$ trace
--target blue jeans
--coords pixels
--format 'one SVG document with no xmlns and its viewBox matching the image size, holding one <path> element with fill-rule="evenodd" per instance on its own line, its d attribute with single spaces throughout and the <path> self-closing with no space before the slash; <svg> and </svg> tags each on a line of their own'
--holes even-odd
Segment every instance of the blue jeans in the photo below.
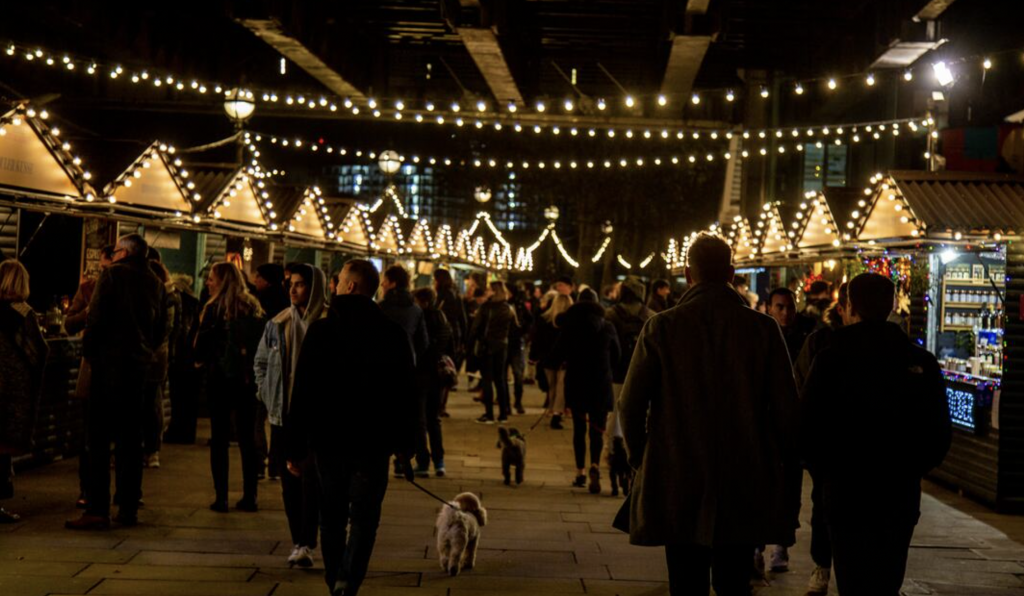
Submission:
<svg viewBox="0 0 1024 596">
<path fill-rule="evenodd" d="M 363 461 L 349 459 L 331 449 L 316 449 L 315 456 L 321 490 L 320 513 L 320 538 L 325 570 L 325 581 L 331 591 L 339 584 L 344 586 L 346 595 L 355 595 L 365 578 L 375 541 L 388 480 L 388 456 L 371 456 Z M 351 524 L 350 533 L 345 529 Z"/>
</svg>

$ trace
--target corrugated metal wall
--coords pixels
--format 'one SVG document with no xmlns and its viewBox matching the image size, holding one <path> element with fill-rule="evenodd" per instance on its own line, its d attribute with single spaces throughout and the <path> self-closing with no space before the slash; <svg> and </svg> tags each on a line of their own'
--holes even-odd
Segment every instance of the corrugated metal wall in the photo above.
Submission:
<svg viewBox="0 0 1024 596">
<path fill-rule="evenodd" d="M 0 207 L 0 252 L 8 258 L 15 258 L 17 255 L 17 244 L 20 210 L 9 207 Z"/>
</svg>

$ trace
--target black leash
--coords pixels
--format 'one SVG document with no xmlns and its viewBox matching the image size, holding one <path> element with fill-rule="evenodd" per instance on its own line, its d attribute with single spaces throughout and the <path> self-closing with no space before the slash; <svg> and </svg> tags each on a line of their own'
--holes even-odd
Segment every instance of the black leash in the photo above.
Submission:
<svg viewBox="0 0 1024 596">
<path fill-rule="evenodd" d="M 459 509 L 444 499 L 419 484 L 413 480 L 406 479 L 408 482 L 418 489 L 434 499 L 453 509 L 458 510 Z"/>
</svg>

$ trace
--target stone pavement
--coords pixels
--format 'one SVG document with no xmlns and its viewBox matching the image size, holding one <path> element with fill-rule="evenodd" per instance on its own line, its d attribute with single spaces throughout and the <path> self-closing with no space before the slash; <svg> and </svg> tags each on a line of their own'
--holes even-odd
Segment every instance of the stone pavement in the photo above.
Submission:
<svg viewBox="0 0 1024 596">
<path fill-rule="evenodd" d="M 605 494 L 597 496 L 569 486 L 574 474 L 570 430 L 553 431 L 543 425 L 528 436 L 529 453 L 525 484 L 515 489 L 501 485 L 496 427 L 473 424 L 479 408 L 465 391 L 453 394 L 450 419 L 445 421 L 448 478 L 423 480 L 423 485 L 448 498 L 466 489 L 480 495 L 489 512 L 489 524 L 484 528 L 477 568 L 453 579 L 439 569 L 432 528 L 438 504 L 403 481 L 390 481 L 380 534 L 363 594 L 370 596 L 435 596 L 540 594 L 667 595 L 666 573 L 662 550 L 629 546 L 626 536 L 610 528 L 610 521 L 622 501 Z M 16 498 L 4 504 L 25 516 L 26 522 L 0 528 L 0 596 L 89 595 L 154 596 L 299 596 L 327 594 L 319 564 L 312 570 L 289 569 L 284 559 L 291 549 L 277 482 L 261 481 L 260 513 L 217 514 L 206 509 L 213 496 L 204 436 L 196 446 L 167 446 L 161 455 L 162 469 L 145 471 L 145 504 L 139 527 L 95 533 L 75 533 L 62 529 L 63 520 L 78 515 L 73 506 L 77 491 L 76 461 L 60 462 L 30 471 L 16 479 Z M 1011 596 L 1024 594 L 1024 518 L 997 515 L 944 489 L 928 485 L 923 517 L 914 539 L 905 593 L 912 594 Z M 758 592 L 762 596 L 801 595 L 812 567 L 808 552 L 808 509 L 805 505 L 791 572 L 772 577 Z M 530 386 L 527 393 L 528 415 L 513 418 L 513 426 L 525 431 L 541 412 L 542 395 Z M 240 495 L 237 449 L 233 455 L 232 504 Z M 803 503 L 809 503 L 807 483 Z"/>
</svg>

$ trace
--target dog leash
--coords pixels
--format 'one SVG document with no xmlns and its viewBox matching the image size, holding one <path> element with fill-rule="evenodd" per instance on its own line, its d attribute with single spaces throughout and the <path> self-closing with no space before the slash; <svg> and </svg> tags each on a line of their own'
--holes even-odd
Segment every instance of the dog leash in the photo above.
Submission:
<svg viewBox="0 0 1024 596">
<path fill-rule="evenodd" d="M 418 489 L 434 499 L 449 507 L 453 509 L 460 510 L 454 506 L 449 502 L 419 484 L 413 480 L 407 480 L 408 482 Z"/>
</svg>

